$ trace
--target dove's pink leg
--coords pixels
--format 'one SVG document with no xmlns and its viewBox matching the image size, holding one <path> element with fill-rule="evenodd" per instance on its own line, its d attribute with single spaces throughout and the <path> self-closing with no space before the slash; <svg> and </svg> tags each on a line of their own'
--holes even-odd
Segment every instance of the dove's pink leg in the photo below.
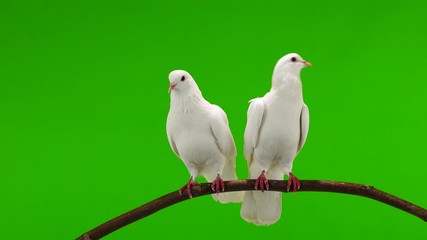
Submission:
<svg viewBox="0 0 427 240">
<path fill-rule="evenodd" d="M 179 192 L 182 196 L 182 192 L 185 190 L 187 191 L 187 195 L 191 198 L 193 197 L 191 191 L 191 187 L 195 185 L 199 185 L 199 183 L 194 181 L 193 180 L 193 176 L 191 176 L 190 179 L 187 184 L 182 187 L 179 191 Z"/>
<path fill-rule="evenodd" d="M 217 193 L 220 193 L 220 187 L 222 192 L 223 191 L 225 190 L 225 186 L 224 183 L 219 174 L 217 174 L 217 176 L 215 180 L 213 181 L 211 185 L 211 189 Z"/>
<path fill-rule="evenodd" d="M 297 192 L 295 191 L 300 188 L 301 185 L 300 182 L 296 176 L 291 173 L 289 173 L 289 178 L 287 184 L 287 191 L 289 191 L 292 184 L 293 188 L 293 192 Z"/>
<path fill-rule="evenodd" d="M 256 180 L 255 184 L 255 188 L 257 191 L 258 185 L 263 193 L 265 188 L 267 190 L 269 189 L 269 185 L 268 180 L 265 176 L 265 170 L 263 170 L 259 177 Z"/>
</svg>

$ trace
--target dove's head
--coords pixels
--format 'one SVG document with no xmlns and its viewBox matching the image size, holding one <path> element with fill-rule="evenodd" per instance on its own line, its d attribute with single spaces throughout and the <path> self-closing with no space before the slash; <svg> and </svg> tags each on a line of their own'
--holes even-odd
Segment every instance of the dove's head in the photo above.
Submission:
<svg viewBox="0 0 427 240">
<path fill-rule="evenodd" d="M 311 64 L 303 59 L 301 56 L 296 53 L 289 53 L 281 58 L 277 63 L 274 69 L 273 76 L 273 87 L 280 85 L 285 81 L 282 81 L 289 78 L 287 77 L 297 77 L 299 80 L 301 69 L 308 66 L 311 66 Z"/>
<path fill-rule="evenodd" d="M 299 73 L 303 67 L 311 66 L 311 64 L 303 59 L 301 56 L 296 53 L 289 53 L 281 58 L 277 63 L 275 68 L 279 70 L 289 71 L 290 72 Z"/>
<path fill-rule="evenodd" d="M 170 83 L 169 90 L 168 92 L 171 93 L 172 91 L 176 93 L 185 94 L 190 93 L 195 91 L 199 91 L 197 85 L 191 75 L 187 72 L 183 70 L 173 70 L 169 75 L 169 79 Z"/>
</svg>

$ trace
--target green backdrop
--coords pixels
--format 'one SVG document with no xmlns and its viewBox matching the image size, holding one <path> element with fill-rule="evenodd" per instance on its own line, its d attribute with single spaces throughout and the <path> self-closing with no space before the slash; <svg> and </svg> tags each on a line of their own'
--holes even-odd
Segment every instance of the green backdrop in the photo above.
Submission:
<svg viewBox="0 0 427 240">
<path fill-rule="evenodd" d="M 0 143 L 1 239 L 73 239 L 88 230 L 120 214 L 181 187 L 189 178 L 186 168 L 169 148 L 165 127 L 169 108 L 168 75 L 172 69 L 186 69 L 196 79 L 206 99 L 226 110 L 238 150 L 237 169 L 240 178 L 246 178 L 247 171 L 243 153 L 243 138 L 248 100 L 265 94 L 270 89 L 273 66 L 279 58 L 289 52 L 297 52 L 314 66 L 303 70 L 304 97 L 311 114 L 310 130 L 307 142 L 294 164 L 294 173 L 301 179 L 319 179 L 345 181 L 369 184 L 427 208 L 427 160 L 426 136 L 427 100 L 427 8 L 423 1 L 221 1 L 174 1 L 5 1 L 0 2 Z M 327 193 L 306 192 L 284 195 L 282 219 L 271 227 L 257 227 L 243 221 L 239 216 L 240 206 L 236 204 L 220 205 L 207 196 L 178 204 L 111 234 L 106 239 L 198 238 L 207 239 L 370 239 L 427 239 L 427 225 L 422 220 L 386 205 L 360 197 Z"/>
</svg>

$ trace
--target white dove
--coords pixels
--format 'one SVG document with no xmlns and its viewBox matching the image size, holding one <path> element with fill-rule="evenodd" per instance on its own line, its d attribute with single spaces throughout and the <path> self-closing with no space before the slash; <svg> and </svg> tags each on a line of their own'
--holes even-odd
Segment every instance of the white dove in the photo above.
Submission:
<svg viewBox="0 0 427 240">
<path fill-rule="evenodd" d="M 300 76 L 301 69 L 312 64 L 302 59 L 296 52 L 286 55 L 279 60 L 274 69 L 271 90 L 264 97 L 251 100 L 247 115 L 247 123 L 244 135 L 244 154 L 249 166 L 249 179 L 257 179 L 255 183 L 255 189 L 261 188 L 261 192 L 257 191 L 251 191 L 245 192 L 241 210 L 241 217 L 247 221 L 259 225 L 271 225 L 280 219 L 282 208 L 282 192 L 264 192 L 264 188 L 268 190 L 268 179 L 283 180 L 284 174 L 288 175 L 287 191 L 292 185 L 294 193 L 300 186 L 300 182 L 291 172 L 294 159 L 305 143 L 309 127 L 309 111 L 303 100 L 302 87 Z"/>
<path fill-rule="evenodd" d="M 167 119 L 167 134 L 170 145 L 175 154 L 184 162 L 190 174 L 190 181 L 178 192 L 182 193 L 185 189 L 190 198 L 192 197 L 191 186 L 198 184 L 194 179 L 200 175 L 204 176 L 208 182 L 212 182 L 211 186 L 212 190 L 220 194 L 213 195 L 214 199 L 222 203 L 233 202 L 241 202 L 243 194 L 238 192 L 224 193 L 219 192 L 224 190 L 224 184 L 223 180 L 237 180 L 235 168 L 236 149 L 233 137 L 229 128 L 227 117 L 225 113 L 219 106 L 211 104 L 204 99 L 196 83 L 190 74 L 183 70 L 174 70 L 169 75 L 170 86 L 169 91 L 171 99 L 170 108 Z"/>
</svg>

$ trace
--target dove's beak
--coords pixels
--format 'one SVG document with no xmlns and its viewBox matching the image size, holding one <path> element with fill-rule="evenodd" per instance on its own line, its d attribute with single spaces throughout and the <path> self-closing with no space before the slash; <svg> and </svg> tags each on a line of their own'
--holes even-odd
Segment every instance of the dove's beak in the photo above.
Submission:
<svg viewBox="0 0 427 240">
<path fill-rule="evenodd" d="M 177 84 L 175 83 L 170 83 L 170 84 L 168 91 L 169 95 L 170 94 L 172 90 L 176 87 Z"/>
<path fill-rule="evenodd" d="M 312 64 L 311 63 L 306 61 L 302 61 L 302 62 L 304 65 L 305 66 L 312 66 Z"/>
</svg>

